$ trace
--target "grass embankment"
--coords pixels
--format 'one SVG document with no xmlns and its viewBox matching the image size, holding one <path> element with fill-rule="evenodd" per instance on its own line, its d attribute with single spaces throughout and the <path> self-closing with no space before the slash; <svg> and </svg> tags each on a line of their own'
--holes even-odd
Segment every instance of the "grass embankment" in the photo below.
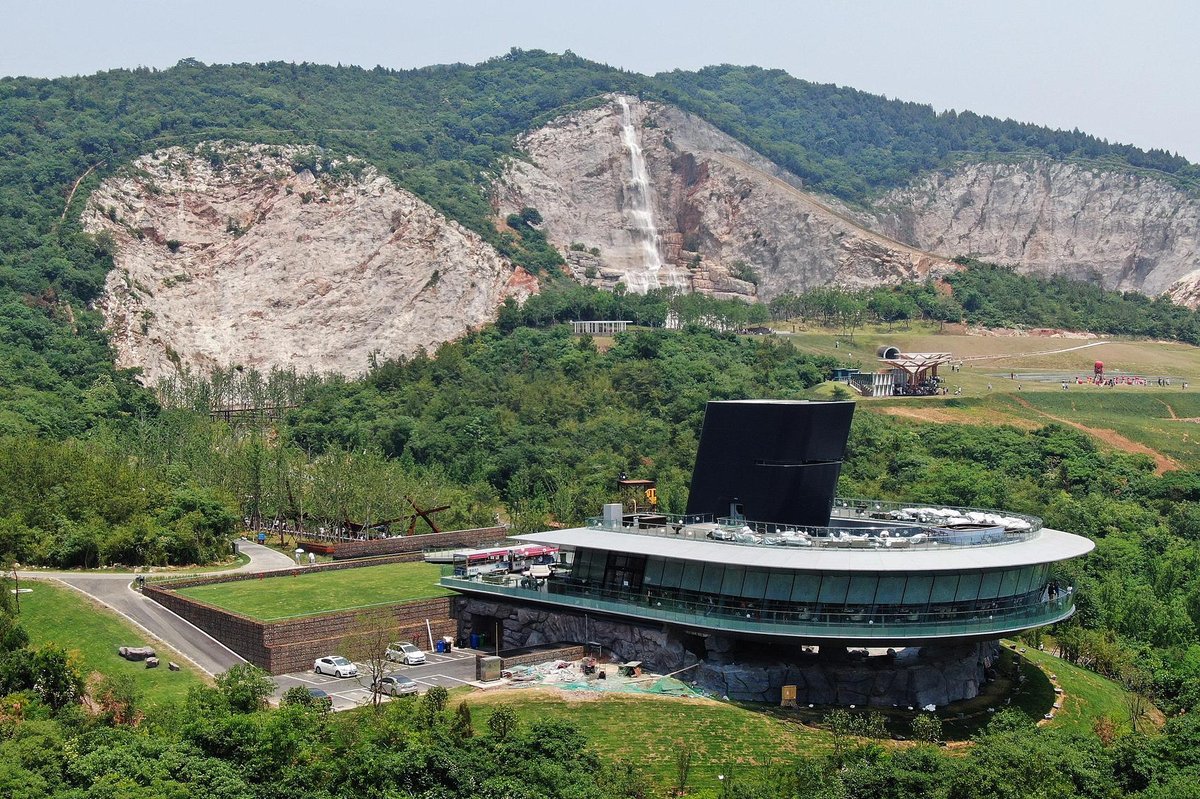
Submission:
<svg viewBox="0 0 1200 799">
<path fill-rule="evenodd" d="M 833 735 L 817 726 L 830 708 L 787 710 L 765 705 L 747 705 L 703 699 L 611 694 L 564 693 L 553 689 L 524 688 L 463 696 L 477 713 L 477 725 L 484 725 L 496 704 L 510 703 L 524 723 L 547 718 L 569 722 L 581 729 L 603 759 L 632 761 L 662 788 L 675 787 L 677 753 L 683 745 L 693 752 L 690 786 L 696 796 L 717 795 L 717 774 L 744 773 L 773 766 L 785 766 L 798 755 L 819 755 L 833 749 Z M 1030 650 L 1020 656 L 1005 648 L 1003 673 L 1014 658 L 1025 680 L 1017 687 L 1010 676 L 992 683 L 988 692 L 973 701 L 958 703 L 941 711 L 945 734 L 949 740 L 965 740 L 986 726 L 991 717 L 987 707 L 1004 708 L 1006 698 L 1033 718 L 1041 719 L 1059 699 L 1064 705 L 1047 724 L 1083 734 L 1092 734 L 1095 719 L 1108 716 L 1120 723 L 1127 715 L 1126 693 L 1119 684 L 1087 670 L 1073 666 L 1048 653 Z M 881 709 L 893 734 L 908 735 L 912 714 L 890 709 Z M 1054 674 L 1063 694 L 1056 695 L 1049 674 Z M 1162 715 L 1152 709 L 1149 721 L 1159 725 Z M 883 742 L 887 746 L 911 746 L 903 742 Z"/>
<path fill-rule="evenodd" d="M 1032 668 L 1040 668 L 1044 673 L 1055 675 L 1057 684 L 1062 690 L 1062 708 L 1055 711 L 1055 716 L 1051 724 L 1078 733 L 1089 733 L 1093 731 L 1093 724 L 1098 718 L 1109 717 L 1119 725 L 1128 725 L 1129 713 L 1127 699 L 1127 693 L 1121 685 L 1092 671 L 1070 664 L 1048 653 L 1031 649 L 1021 656 L 1026 659 Z M 1157 728 L 1165 721 L 1161 711 L 1151 706 L 1145 720 Z"/>
<path fill-rule="evenodd" d="M 72 589 L 46 582 L 22 581 L 22 587 L 33 588 L 32 592 L 20 596 L 20 624 L 27 632 L 33 647 L 51 644 L 63 647 L 76 661 L 85 677 L 97 673 L 109 676 L 125 673 L 133 678 L 145 707 L 183 700 L 191 687 L 202 684 L 204 676 L 177 653 L 150 639 L 127 621 Z M 154 647 L 163 663 L 157 669 L 147 669 L 143 663 L 125 661 L 117 655 L 118 646 L 150 645 Z M 170 672 L 166 663 L 172 660 L 182 667 L 180 672 Z"/>
<path fill-rule="evenodd" d="M 485 725 L 495 704 L 510 703 L 523 723 L 550 718 L 572 723 L 584 733 L 595 750 L 606 760 L 624 760 L 635 764 L 658 785 L 671 788 L 676 782 L 676 756 L 684 745 L 693 753 L 689 784 L 695 796 L 704 796 L 704 786 L 718 786 L 717 774 L 744 773 L 776 764 L 780 766 L 799 756 L 819 754 L 833 748 L 830 734 L 778 718 L 768 713 L 730 703 L 704 699 L 649 696 L 566 694 L 551 690 L 528 688 L 511 691 L 498 691 L 470 695 L 467 703 L 478 712 L 476 726 Z"/>
<path fill-rule="evenodd" d="M 179 594 L 263 621 L 269 621 L 377 606 L 450 595 L 450 591 L 437 585 L 442 571 L 439 566 L 421 562 L 389 564 L 322 572 L 301 570 L 295 576 L 290 572 L 261 579 L 204 585 L 179 589 Z"/>
</svg>

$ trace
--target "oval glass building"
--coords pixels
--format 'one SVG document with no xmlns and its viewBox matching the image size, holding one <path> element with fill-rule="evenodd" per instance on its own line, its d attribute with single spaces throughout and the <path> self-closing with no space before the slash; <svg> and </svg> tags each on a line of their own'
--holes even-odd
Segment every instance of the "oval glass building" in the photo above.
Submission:
<svg viewBox="0 0 1200 799">
<path fill-rule="evenodd" d="M 871 704 L 939 704 L 973 696 L 985 679 L 1003 636 L 1066 619 L 1074 612 L 1074 589 L 1055 580 L 1053 565 L 1088 553 L 1095 545 L 1086 538 L 1044 527 L 1040 519 L 992 510 L 890 503 L 834 496 L 854 404 L 746 401 L 709 403 L 686 514 L 626 513 L 616 504 L 581 527 L 518 536 L 522 542 L 559 548 L 559 563 L 549 576 L 501 574 L 442 580 L 469 599 L 459 604 L 463 624 L 501 628 L 507 646 L 563 640 L 596 641 L 622 655 L 667 671 L 691 667 L 697 680 L 733 697 L 773 701 L 784 683 L 798 685 L 801 700 Z"/>
</svg>

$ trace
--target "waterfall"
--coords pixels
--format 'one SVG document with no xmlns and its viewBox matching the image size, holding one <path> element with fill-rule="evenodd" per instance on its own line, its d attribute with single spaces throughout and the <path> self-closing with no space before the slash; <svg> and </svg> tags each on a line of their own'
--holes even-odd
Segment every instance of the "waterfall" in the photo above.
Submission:
<svg viewBox="0 0 1200 799">
<path fill-rule="evenodd" d="M 630 272 L 625 275 L 629 290 L 641 293 L 660 286 L 659 273 L 663 265 L 659 250 L 659 235 L 654 220 L 650 191 L 650 180 L 643 153 L 632 119 L 629 105 L 625 97 L 618 97 L 621 110 L 621 139 L 630 155 L 632 181 L 627 186 L 625 208 L 632 223 L 634 242 L 640 246 L 645 274 Z"/>
</svg>

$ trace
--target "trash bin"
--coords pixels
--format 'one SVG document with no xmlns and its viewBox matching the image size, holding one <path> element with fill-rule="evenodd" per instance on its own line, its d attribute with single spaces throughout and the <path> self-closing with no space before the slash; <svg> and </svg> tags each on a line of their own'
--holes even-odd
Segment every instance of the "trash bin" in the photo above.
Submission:
<svg viewBox="0 0 1200 799">
<path fill-rule="evenodd" d="M 469 637 L 469 641 L 471 649 L 478 649 L 480 644 L 480 637 L 478 633 L 471 633 Z"/>
<path fill-rule="evenodd" d="M 439 640 L 435 642 L 435 653 L 444 653 L 445 649 L 445 645 L 443 641 Z"/>
</svg>

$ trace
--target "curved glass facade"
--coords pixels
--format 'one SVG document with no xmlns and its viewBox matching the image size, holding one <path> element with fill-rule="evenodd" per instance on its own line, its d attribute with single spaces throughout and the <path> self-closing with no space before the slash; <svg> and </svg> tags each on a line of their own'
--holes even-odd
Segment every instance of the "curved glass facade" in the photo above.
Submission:
<svg viewBox="0 0 1200 799">
<path fill-rule="evenodd" d="M 578 549 L 569 575 L 561 575 L 548 586 L 548 593 L 585 597 L 591 596 L 643 607 L 674 609 L 690 614 L 737 617 L 779 624 L 936 625 L 970 618 L 1020 615 L 1060 598 L 1059 588 L 1049 581 L 1049 563 L 1003 569 L 929 573 L 813 572 L 747 567 L 716 562 L 682 561 L 595 550 Z"/>
</svg>

